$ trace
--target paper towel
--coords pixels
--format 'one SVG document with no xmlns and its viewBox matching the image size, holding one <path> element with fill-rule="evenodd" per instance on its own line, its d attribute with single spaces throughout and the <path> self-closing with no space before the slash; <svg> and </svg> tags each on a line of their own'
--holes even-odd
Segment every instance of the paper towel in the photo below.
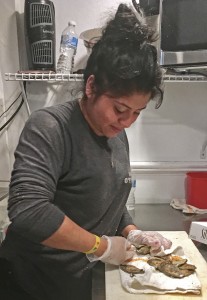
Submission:
<svg viewBox="0 0 207 300">
<path fill-rule="evenodd" d="M 196 294 L 200 294 L 201 290 L 201 285 L 196 273 L 196 272 L 187 277 L 181 278 L 171 278 L 157 270 L 152 266 L 151 266 L 146 262 L 151 255 L 139 255 L 135 254 L 131 261 L 127 264 L 132 265 L 144 270 L 144 274 L 136 274 L 132 277 L 127 273 L 120 269 L 119 269 L 121 281 L 122 286 L 130 293 L 136 294 L 141 293 L 154 293 L 158 294 L 175 293 L 179 293 L 184 294 L 190 292 Z M 177 255 L 182 257 L 188 259 L 188 263 L 190 263 L 189 259 L 184 255 L 183 247 L 173 247 L 172 245 L 171 249 L 161 251 L 160 256 L 164 255 L 169 254 Z"/>
</svg>

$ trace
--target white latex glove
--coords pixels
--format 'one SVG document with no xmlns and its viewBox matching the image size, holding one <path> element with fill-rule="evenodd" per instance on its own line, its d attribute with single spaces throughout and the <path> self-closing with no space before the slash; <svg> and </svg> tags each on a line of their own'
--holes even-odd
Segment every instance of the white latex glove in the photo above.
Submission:
<svg viewBox="0 0 207 300">
<path fill-rule="evenodd" d="M 163 249 L 168 249 L 171 247 L 172 243 L 171 241 L 165 238 L 160 234 L 158 232 L 152 231 L 151 231 L 131 230 L 128 235 L 127 238 L 128 241 L 136 247 L 137 247 L 140 245 L 146 245 L 151 246 L 151 250 L 150 251 L 153 255 L 160 252 Z"/>
<path fill-rule="evenodd" d="M 105 263 L 107 263 L 115 265 L 119 265 L 123 263 L 127 260 L 133 257 L 134 253 L 134 248 L 128 240 L 123 237 L 113 236 L 114 237 L 103 236 L 101 237 L 107 239 L 108 244 L 106 250 L 103 254 L 103 255 L 99 257 L 93 254 L 86 254 L 87 258 L 91 262 L 99 260 Z"/>
</svg>

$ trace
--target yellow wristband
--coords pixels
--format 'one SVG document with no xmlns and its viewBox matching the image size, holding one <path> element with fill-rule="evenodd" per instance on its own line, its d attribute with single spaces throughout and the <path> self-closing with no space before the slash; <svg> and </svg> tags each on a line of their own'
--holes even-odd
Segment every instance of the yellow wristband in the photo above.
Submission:
<svg viewBox="0 0 207 300">
<path fill-rule="evenodd" d="M 95 238 L 96 238 L 94 246 L 89 250 L 83 253 L 89 254 L 93 253 L 99 248 L 100 244 L 100 237 L 96 235 L 95 234 Z"/>
</svg>

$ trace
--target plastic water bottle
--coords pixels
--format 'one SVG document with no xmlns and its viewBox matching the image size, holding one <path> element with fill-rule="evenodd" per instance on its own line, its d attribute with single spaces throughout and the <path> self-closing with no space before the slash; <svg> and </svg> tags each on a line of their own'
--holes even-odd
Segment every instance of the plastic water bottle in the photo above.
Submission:
<svg viewBox="0 0 207 300">
<path fill-rule="evenodd" d="M 57 73 L 72 73 L 72 72 L 74 65 L 74 58 L 76 54 L 78 42 L 78 36 L 75 29 L 77 23 L 73 21 L 69 21 L 67 26 L 62 33 L 61 37 L 60 50 L 60 54 L 57 65 Z"/>
<path fill-rule="evenodd" d="M 131 189 L 127 200 L 126 206 L 128 210 L 134 210 L 135 208 L 135 197 L 136 183 L 136 179 L 132 178 L 131 180 L 132 180 L 131 184 L 132 183 Z"/>
</svg>

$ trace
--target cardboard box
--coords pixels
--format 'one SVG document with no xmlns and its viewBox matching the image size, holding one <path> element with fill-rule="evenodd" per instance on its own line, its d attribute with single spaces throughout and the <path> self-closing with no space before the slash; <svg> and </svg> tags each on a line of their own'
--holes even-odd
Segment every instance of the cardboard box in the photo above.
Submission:
<svg viewBox="0 0 207 300">
<path fill-rule="evenodd" d="M 191 239 L 202 243 L 207 244 L 207 222 L 192 222 L 191 225 L 189 233 L 189 238 L 191 238 Z"/>
</svg>

